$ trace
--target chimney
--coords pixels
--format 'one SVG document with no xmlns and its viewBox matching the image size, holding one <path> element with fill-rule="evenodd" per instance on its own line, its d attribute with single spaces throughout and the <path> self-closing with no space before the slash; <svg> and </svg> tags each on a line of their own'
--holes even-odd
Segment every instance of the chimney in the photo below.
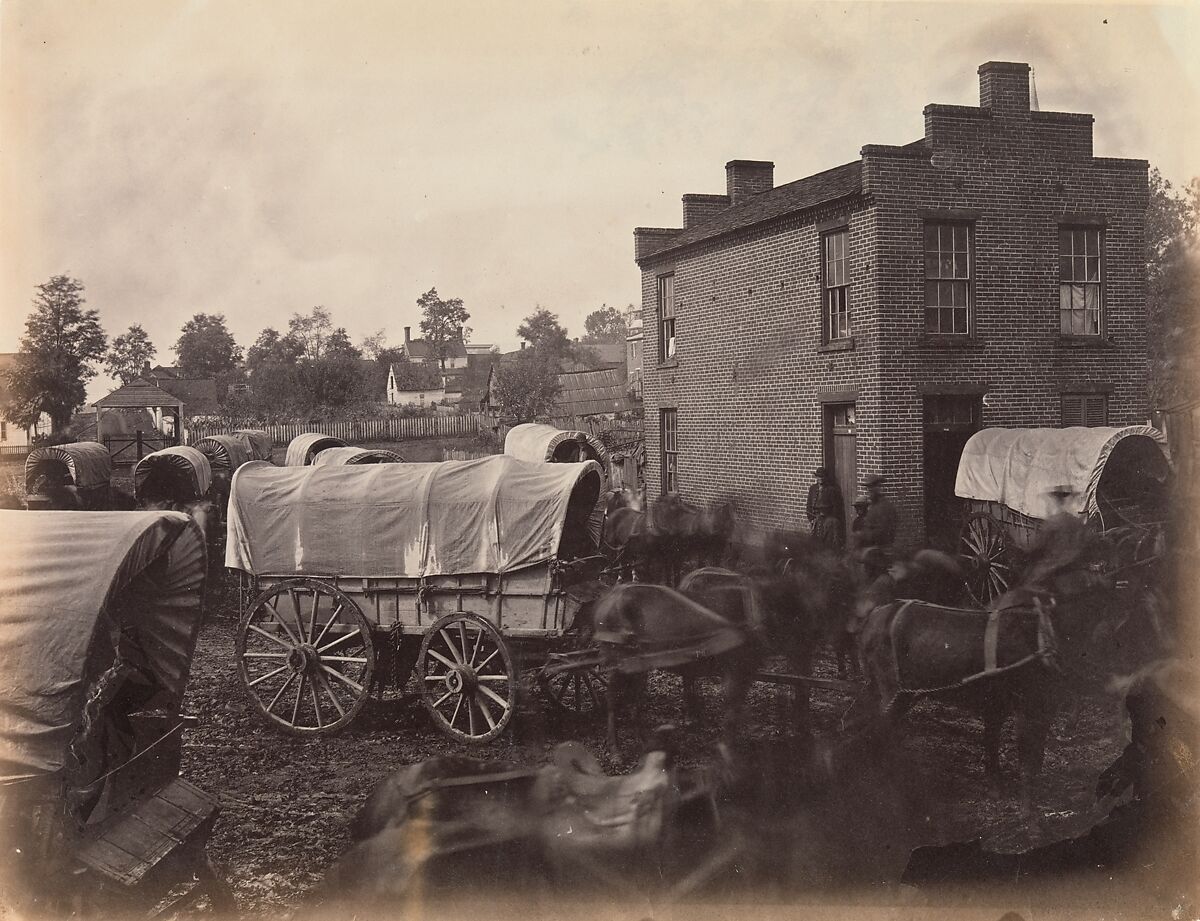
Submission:
<svg viewBox="0 0 1200 921">
<path fill-rule="evenodd" d="M 992 61 L 981 65 L 978 69 L 980 84 L 980 108 L 991 110 L 993 114 L 1012 115 L 1030 112 L 1030 66 L 1025 63 L 1003 62 Z"/>
<path fill-rule="evenodd" d="M 696 194 L 686 194 L 682 196 L 683 212 L 683 227 L 686 228 L 703 222 L 715 216 L 729 206 L 730 198 L 726 195 Z"/>
<path fill-rule="evenodd" d="M 141 376 L 144 378 L 149 379 L 151 371 L 151 366 L 149 360 L 144 360 Z"/>
<path fill-rule="evenodd" d="M 521 351 L 522 350 L 524 350 L 526 346 L 526 341 L 522 340 L 520 344 Z"/>
<path fill-rule="evenodd" d="M 774 165 L 772 161 L 732 160 L 726 163 L 727 185 L 727 195 L 731 202 L 735 203 L 749 196 L 767 191 L 773 188 L 773 175 Z"/>
<path fill-rule="evenodd" d="M 404 326 L 404 341 L 407 346 L 411 341 L 410 332 L 411 334 L 411 326 Z"/>
</svg>

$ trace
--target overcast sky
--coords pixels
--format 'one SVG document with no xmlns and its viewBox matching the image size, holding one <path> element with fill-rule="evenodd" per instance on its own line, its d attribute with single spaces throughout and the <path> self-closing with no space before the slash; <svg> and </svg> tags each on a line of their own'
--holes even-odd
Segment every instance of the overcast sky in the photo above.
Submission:
<svg viewBox="0 0 1200 921">
<path fill-rule="evenodd" d="M 633 257 L 633 226 L 679 226 L 682 193 L 724 191 L 724 163 L 732 158 L 773 159 L 777 184 L 855 159 L 864 143 L 906 143 L 921 136 L 925 103 L 978 104 L 977 65 L 991 59 L 1032 63 L 1042 109 L 1094 112 L 1097 155 L 1147 158 L 1177 183 L 1200 171 L 1200 6 L 928 3 L 674 2 L 407 4 L 377 2 L 58 2 L 2 0 L 0 21 L 0 351 L 16 350 L 35 285 L 60 272 L 80 278 L 111 336 L 140 321 L 167 363 L 181 324 L 196 311 L 224 313 L 243 347 L 265 326 L 284 327 L 290 314 L 323 303 L 356 340 L 383 327 L 394 344 L 420 322 L 414 300 L 430 287 L 465 300 L 476 340 L 515 348 L 517 323 L 539 304 L 556 311 L 574 336 L 601 303 L 622 306 L 640 297 Z"/>
</svg>

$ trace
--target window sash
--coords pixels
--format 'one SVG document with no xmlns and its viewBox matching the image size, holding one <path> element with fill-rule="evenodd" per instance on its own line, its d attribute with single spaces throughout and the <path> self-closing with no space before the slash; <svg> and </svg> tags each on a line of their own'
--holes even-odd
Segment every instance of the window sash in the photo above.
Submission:
<svg viewBox="0 0 1200 921">
<path fill-rule="evenodd" d="M 963 223 L 926 223 L 924 230 L 925 299 L 925 329 L 928 334 L 949 335 L 970 335 L 970 326 L 972 261 L 970 248 L 971 226 Z"/>
<path fill-rule="evenodd" d="M 848 248 L 848 230 L 840 230 L 822 235 L 822 278 L 824 326 L 824 337 L 826 341 L 848 338 L 851 333 L 850 309 L 848 299 L 849 277 Z"/>
<path fill-rule="evenodd" d="M 1060 331 L 1061 335 L 1099 336 L 1101 332 L 1103 301 L 1103 237 L 1101 228 L 1059 227 Z"/>
<path fill-rule="evenodd" d="M 658 300 L 657 306 L 659 321 L 660 347 L 660 360 L 666 360 L 675 356 L 675 315 L 674 274 L 658 276 L 657 296 Z"/>
<path fill-rule="evenodd" d="M 664 494 L 678 491 L 678 448 L 677 411 L 673 409 L 662 409 L 660 414 L 662 441 L 662 485 Z"/>
</svg>

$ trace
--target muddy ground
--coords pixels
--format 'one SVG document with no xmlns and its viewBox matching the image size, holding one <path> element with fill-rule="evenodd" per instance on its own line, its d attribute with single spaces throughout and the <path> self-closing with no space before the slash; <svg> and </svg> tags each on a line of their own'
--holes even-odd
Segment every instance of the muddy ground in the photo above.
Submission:
<svg viewBox="0 0 1200 921">
<path fill-rule="evenodd" d="M 227 872 L 243 914 L 275 917 L 298 910 L 349 841 L 347 825 L 375 784 L 397 767 L 437 755 L 463 752 L 463 746 L 436 732 L 416 700 L 393 693 L 371 700 L 354 725 L 333 738 L 293 738 L 266 727 L 256 719 L 238 684 L 234 655 L 237 597 L 232 582 L 219 575 L 193 668 L 185 709 L 201 721 L 185 738 L 183 776 L 220 797 L 222 812 L 210 848 Z M 945 841 L 981 838 L 988 848 L 1010 851 L 1079 834 L 1098 820 L 1092 809 L 1096 780 L 1127 741 L 1121 707 L 1115 699 L 1083 699 L 1076 714 L 1058 717 L 1049 741 L 1045 769 L 1034 796 L 1044 819 L 1042 830 L 1033 834 L 1023 823 L 1014 789 L 989 798 L 982 768 L 981 723 L 970 715 L 932 702 L 919 705 L 906 720 L 901 744 L 933 801 L 925 837 Z M 554 745 L 570 738 L 584 743 L 613 773 L 631 768 L 606 756 L 601 724 L 566 722 L 551 711 L 530 679 L 508 734 L 470 753 L 534 765 L 546 762 Z M 761 683 L 753 688 L 744 734 L 750 739 L 778 738 L 788 733 L 786 692 Z M 714 682 L 704 682 L 707 720 L 680 730 L 683 762 L 693 764 L 712 758 L 720 696 Z M 813 694 L 813 721 L 818 737 L 836 741 L 849 700 L 840 692 L 818 691 Z M 682 721 L 678 678 L 664 676 L 651 684 L 648 724 Z M 1011 773 L 1015 760 L 1010 731 L 1002 754 Z M 817 673 L 833 676 L 832 661 L 822 660 Z"/>
</svg>

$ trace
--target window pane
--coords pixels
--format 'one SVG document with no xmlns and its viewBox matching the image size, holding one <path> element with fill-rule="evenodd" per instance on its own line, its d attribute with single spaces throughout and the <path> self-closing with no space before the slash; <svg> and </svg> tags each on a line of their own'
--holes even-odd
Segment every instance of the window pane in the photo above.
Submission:
<svg viewBox="0 0 1200 921">
<path fill-rule="evenodd" d="M 1059 245 L 1060 253 L 1064 255 L 1069 255 L 1070 253 L 1071 236 L 1069 231 L 1064 228 L 1060 228 L 1059 233 Z"/>
<path fill-rule="evenodd" d="M 1086 277 L 1088 281 L 1097 282 L 1100 280 L 1100 261 L 1098 256 L 1089 256 L 1086 260 Z"/>
<path fill-rule="evenodd" d="M 936 251 L 938 242 L 938 225 L 934 224 L 926 224 L 924 231 L 925 248 L 927 252 Z"/>
</svg>

